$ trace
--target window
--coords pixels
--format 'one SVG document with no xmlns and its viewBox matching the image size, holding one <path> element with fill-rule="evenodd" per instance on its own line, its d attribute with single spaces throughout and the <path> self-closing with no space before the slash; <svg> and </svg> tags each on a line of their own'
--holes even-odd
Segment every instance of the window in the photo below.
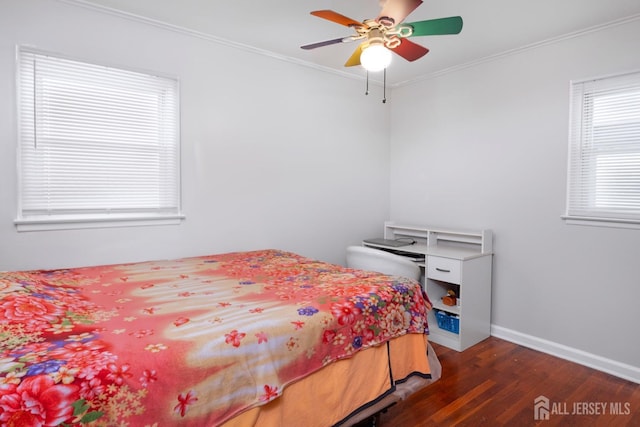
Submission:
<svg viewBox="0 0 640 427">
<path fill-rule="evenodd" d="M 19 153 L 19 196 L 17 226 L 19 230 L 86 227 L 90 226 L 176 223 L 180 221 L 180 186 L 178 112 L 178 79 L 76 61 L 21 47 L 18 51 Z"/>
<path fill-rule="evenodd" d="M 640 72 L 581 82 L 572 83 L 571 114 L 571 123 L 569 147 L 569 165 L 566 219 L 574 222 L 633 227 L 640 226 Z"/>
</svg>

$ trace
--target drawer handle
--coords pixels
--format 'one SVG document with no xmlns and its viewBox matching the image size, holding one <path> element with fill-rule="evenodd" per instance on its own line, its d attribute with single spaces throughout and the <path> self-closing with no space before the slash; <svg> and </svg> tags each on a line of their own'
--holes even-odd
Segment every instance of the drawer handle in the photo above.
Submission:
<svg viewBox="0 0 640 427">
<path fill-rule="evenodd" d="M 444 269 L 436 267 L 436 271 L 442 272 L 449 273 L 452 271 L 448 269 Z"/>
</svg>

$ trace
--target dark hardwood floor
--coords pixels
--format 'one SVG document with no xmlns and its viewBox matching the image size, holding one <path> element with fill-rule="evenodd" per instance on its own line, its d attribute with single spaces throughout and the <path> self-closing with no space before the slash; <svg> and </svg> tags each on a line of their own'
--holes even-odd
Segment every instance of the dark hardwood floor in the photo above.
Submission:
<svg viewBox="0 0 640 427">
<path fill-rule="evenodd" d="M 640 385 L 626 380 L 496 338 L 490 338 L 461 353 L 433 343 L 442 365 L 442 378 L 409 398 L 391 407 L 378 418 L 376 425 L 381 427 L 452 426 L 640 426 Z M 541 396 L 548 398 L 549 420 L 534 420 L 534 400 Z"/>
</svg>

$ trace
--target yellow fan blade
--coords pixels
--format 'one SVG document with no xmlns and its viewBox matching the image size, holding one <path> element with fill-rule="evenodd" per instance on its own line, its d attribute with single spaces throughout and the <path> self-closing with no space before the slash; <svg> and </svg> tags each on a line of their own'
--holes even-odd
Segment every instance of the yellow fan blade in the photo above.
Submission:
<svg viewBox="0 0 640 427">
<path fill-rule="evenodd" d="M 361 64 L 360 59 L 360 58 L 362 51 L 362 44 L 363 46 L 362 42 L 356 49 L 349 59 L 347 61 L 345 64 L 345 67 L 356 66 Z"/>
</svg>

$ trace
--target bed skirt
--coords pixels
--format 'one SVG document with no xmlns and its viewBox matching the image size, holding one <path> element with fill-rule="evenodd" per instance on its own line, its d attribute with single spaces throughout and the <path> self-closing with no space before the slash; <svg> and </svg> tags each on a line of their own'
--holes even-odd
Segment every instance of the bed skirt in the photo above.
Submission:
<svg viewBox="0 0 640 427">
<path fill-rule="evenodd" d="M 440 365 L 433 349 L 428 343 L 427 336 L 423 334 L 407 334 L 392 340 L 385 344 L 359 352 L 351 358 L 338 361 L 327 366 L 311 375 L 288 386 L 280 398 L 270 402 L 266 405 L 250 409 L 225 423 L 222 427 L 241 427 L 254 426 L 258 427 L 296 425 L 324 427 L 331 426 L 350 426 L 403 399 L 436 380 L 440 377 Z"/>
</svg>

